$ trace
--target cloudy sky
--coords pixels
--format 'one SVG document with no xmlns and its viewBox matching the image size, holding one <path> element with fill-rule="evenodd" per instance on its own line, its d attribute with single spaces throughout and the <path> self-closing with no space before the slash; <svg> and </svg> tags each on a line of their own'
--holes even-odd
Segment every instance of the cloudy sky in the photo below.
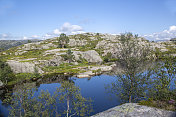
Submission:
<svg viewBox="0 0 176 117">
<path fill-rule="evenodd" d="M 88 32 L 93 32 L 106 33 L 117 34 L 127 32 L 132 32 L 143 36 L 150 40 L 167 40 L 176 37 L 176 0 L 0 0 L 0 39 L 35 39 L 33 38 L 45 39 L 59 35 L 60 33 L 73 34 Z"/>
</svg>

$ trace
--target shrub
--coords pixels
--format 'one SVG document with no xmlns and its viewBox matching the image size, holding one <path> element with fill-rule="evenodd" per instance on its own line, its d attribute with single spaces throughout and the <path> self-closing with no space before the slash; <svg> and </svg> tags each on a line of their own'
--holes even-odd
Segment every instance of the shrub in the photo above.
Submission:
<svg viewBox="0 0 176 117">
<path fill-rule="evenodd" d="M 11 66 L 7 66 L 9 65 L 3 61 L 0 60 L 0 80 L 5 84 L 7 84 L 7 82 L 11 81 L 15 76 L 12 71 L 10 67 Z"/>
</svg>

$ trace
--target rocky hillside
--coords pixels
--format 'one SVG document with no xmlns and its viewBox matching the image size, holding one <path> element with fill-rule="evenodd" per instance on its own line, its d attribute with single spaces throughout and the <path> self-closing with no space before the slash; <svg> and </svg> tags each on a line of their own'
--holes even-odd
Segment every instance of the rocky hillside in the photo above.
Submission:
<svg viewBox="0 0 176 117">
<path fill-rule="evenodd" d="M 58 48 L 58 39 L 54 38 L 38 42 L 30 43 L 26 44 L 16 47 L 10 49 L 4 52 L 1 52 L 1 57 L 2 55 L 15 73 L 35 73 L 37 72 L 41 74 L 56 73 L 76 73 L 78 77 L 89 77 L 89 76 L 101 73 L 105 71 L 110 71 L 115 66 L 114 62 L 117 59 L 113 57 L 116 56 L 120 50 L 120 40 L 119 42 L 120 35 L 114 35 L 94 33 L 86 33 L 84 34 L 70 35 L 69 38 L 68 48 Z M 170 49 L 175 47 L 174 43 L 170 42 L 162 42 L 154 43 L 156 42 L 151 42 L 139 36 L 138 40 L 140 46 L 144 46 L 150 44 L 151 49 L 154 50 L 158 49 L 163 52 L 167 52 Z M 74 60 L 70 62 L 67 54 L 70 49 Z"/>
</svg>

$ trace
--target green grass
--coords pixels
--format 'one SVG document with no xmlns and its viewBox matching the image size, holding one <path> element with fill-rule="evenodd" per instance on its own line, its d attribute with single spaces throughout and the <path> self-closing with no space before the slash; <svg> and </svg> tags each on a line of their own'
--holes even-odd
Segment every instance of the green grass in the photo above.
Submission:
<svg viewBox="0 0 176 117">
<path fill-rule="evenodd" d="M 18 61 L 21 62 L 33 62 L 33 60 L 21 60 L 23 61 Z"/>
<path fill-rule="evenodd" d="M 39 74 L 38 76 L 34 73 L 19 73 L 17 74 L 16 74 L 14 79 L 10 81 L 9 81 L 7 85 L 12 85 L 16 84 L 20 82 L 22 82 L 26 80 L 31 80 L 33 78 L 41 76 Z"/>
<path fill-rule="evenodd" d="M 152 107 L 163 109 L 171 111 L 176 111 L 175 104 L 170 104 L 166 101 L 164 101 L 154 100 L 150 98 L 147 100 L 143 100 L 139 102 L 139 105 L 143 105 L 147 106 Z"/>
<path fill-rule="evenodd" d="M 163 53 L 167 54 L 176 54 L 176 48 L 172 47 L 173 46 L 169 46 L 167 47 L 168 51 Z"/>
<path fill-rule="evenodd" d="M 97 66 L 95 65 L 91 65 L 84 63 L 80 63 L 77 65 L 75 65 L 67 63 L 64 63 L 59 66 L 52 66 L 44 67 L 43 70 L 48 73 L 56 73 L 63 74 L 61 73 L 75 74 L 85 72 L 85 70 L 82 70 L 77 67 L 84 67 L 93 66 Z"/>
<path fill-rule="evenodd" d="M 82 71 L 79 69 L 73 69 L 76 68 L 80 65 L 74 65 L 66 63 L 63 63 L 65 64 L 61 64 L 60 66 L 51 66 L 45 67 L 42 69 L 46 72 L 53 73 L 78 73 Z"/>
<path fill-rule="evenodd" d="M 169 55 L 176 54 L 176 48 L 175 48 L 172 46 L 167 46 L 166 49 L 167 47 L 168 51 L 162 52 L 161 51 L 159 48 L 155 48 L 155 51 L 153 51 L 153 54 L 155 54 L 157 58 L 157 59 L 162 60 L 166 59 L 168 55 L 171 56 Z"/>
</svg>

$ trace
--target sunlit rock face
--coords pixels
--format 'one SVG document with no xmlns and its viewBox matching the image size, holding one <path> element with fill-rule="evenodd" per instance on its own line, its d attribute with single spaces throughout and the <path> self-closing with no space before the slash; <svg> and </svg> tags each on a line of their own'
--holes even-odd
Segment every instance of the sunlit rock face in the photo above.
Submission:
<svg viewBox="0 0 176 117">
<path fill-rule="evenodd" d="M 7 62 L 15 74 L 16 73 L 33 73 L 34 71 L 34 69 L 35 65 L 31 63 L 27 62 L 21 62 L 13 60 L 11 60 Z"/>
<path fill-rule="evenodd" d="M 103 112 L 97 114 L 91 117 L 174 117 L 176 116 L 176 112 L 168 111 L 155 108 L 139 105 L 135 103 L 128 103 L 118 106 L 115 107 L 107 110 Z"/>
<path fill-rule="evenodd" d="M 88 62 L 93 63 L 99 63 L 103 62 L 103 61 L 98 53 L 94 50 L 91 50 L 83 52 L 79 51 L 73 51 L 73 55 L 74 55 L 76 60 L 80 60 L 78 59 L 81 57 L 87 60 Z"/>
</svg>

